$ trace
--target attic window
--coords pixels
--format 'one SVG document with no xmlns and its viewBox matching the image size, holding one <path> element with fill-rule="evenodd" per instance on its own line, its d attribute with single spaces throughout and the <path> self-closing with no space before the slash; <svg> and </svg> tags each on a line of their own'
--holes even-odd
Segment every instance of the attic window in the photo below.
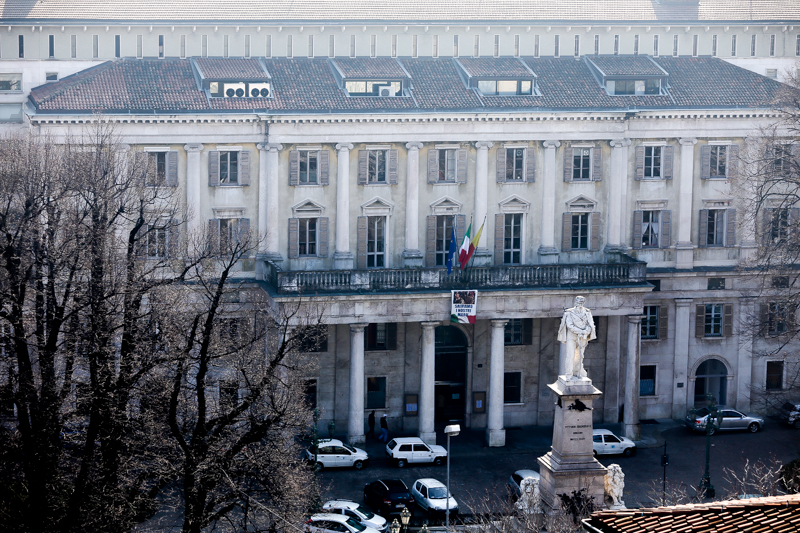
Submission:
<svg viewBox="0 0 800 533">
<path fill-rule="evenodd" d="M 520 80 L 516 79 L 478 79 L 477 86 L 480 93 L 486 96 L 502 96 L 525 95 L 529 95 L 533 94 L 533 82 L 529 79 Z"/>
<path fill-rule="evenodd" d="M 606 90 L 609 95 L 661 95 L 661 78 L 649 78 L 647 79 L 606 79 Z"/>
<path fill-rule="evenodd" d="M 240 98 L 247 97 L 254 98 L 271 97 L 271 85 L 267 82 L 246 82 L 224 81 L 211 81 L 208 86 L 211 97 L 228 98 Z"/>
<path fill-rule="evenodd" d="M 361 80 L 359 81 L 345 81 L 345 88 L 349 96 L 362 96 L 381 97 L 402 96 L 402 81 L 374 80 Z"/>
</svg>

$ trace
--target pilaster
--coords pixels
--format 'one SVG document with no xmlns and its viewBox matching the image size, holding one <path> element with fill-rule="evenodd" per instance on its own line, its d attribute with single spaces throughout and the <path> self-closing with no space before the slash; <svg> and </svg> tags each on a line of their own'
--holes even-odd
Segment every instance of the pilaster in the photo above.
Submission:
<svg viewBox="0 0 800 533">
<path fill-rule="evenodd" d="M 491 320 L 491 345 L 489 377 L 488 412 L 488 421 L 486 433 L 486 440 L 489 447 L 500 447 L 505 446 L 504 411 L 504 330 L 507 320 L 501 319 Z"/>
<path fill-rule="evenodd" d="M 541 233 L 541 243 L 538 251 L 540 264 L 553 264 L 558 262 L 558 250 L 555 245 L 555 194 L 556 172 L 556 149 L 562 144 L 556 140 L 542 141 L 545 149 L 542 185 L 542 210 Z"/>
<path fill-rule="evenodd" d="M 695 247 L 692 243 L 691 235 L 693 208 L 694 149 L 698 139 L 692 138 L 681 138 L 679 142 L 681 146 L 681 156 L 679 178 L 678 228 L 678 237 L 676 245 L 676 268 L 683 269 L 693 269 L 693 251 Z"/>
<path fill-rule="evenodd" d="M 607 223 L 607 243 L 605 247 L 605 252 L 617 253 L 624 252 L 627 248 L 624 241 L 624 223 L 625 217 L 623 199 L 627 182 L 628 162 L 628 148 L 631 144 L 631 139 L 617 139 L 609 142 L 612 148 L 610 185 L 608 205 Z"/>
<path fill-rule="evenodd" d="M 187 240 L 191 243 L 193 239 L 200 239 L 206 226 L 201 216 L 201 190 L 200 163 L 201 155 L 204 145 L 197 143 L 184 144 L 184 148 L 187 154 L 186 185 L 187 231 Z"/>
<path fill-rule="evenodd" d="M 423 266 L 423 254 L 419 247 L 419 219 L 420 215 L 419 208 L 419 151 L 424 145 L 420 142 L 410 142 L 405 145 L 408 151 L 407 158 L 406 201 L 405 226 L 405 248 L 403 252 L 403 263 L 405 268 L 419 268 Z"/>
<path fill-rule="evenodd" d="M 361 445 L 365 444 L 364 423 L 364 333 L 368 324 L 364 323 L 350 324 L 350 383 L 348 427 L 348 440 L 351 445 Z"/>
<path fill-rule="evenodd" d="M 625 401 L 624 416 L 624 423 L 625 437 L 638 442 L 641 437 L 641 426 L 639 420 L 639 394 L 641 327 L 642 315 L 628 315 L 628 336 L 626 366 Z"/>
<path fill-rule="evenodd" d="M 334 269 L 349 270 L 354 267 L 354 257 L 350 248 L 350 197 L 349 193 L 350 175 L 350 152 L 353 148 L 353 144 L 347 143 L 340 143 L 335 146 L 337 153 L 337 194 L 336 231 L 334 261 Z"/>
<path fill-rule="evenodd" d="M 688 405 L 688 397 L 689 381 L 688 377 L 689 355 L 689 342 L 692 337 L 690 333 L 690 311 L 693 300 L 689 298 L 681 298 L 675 300 L 676 309 L 673 364 L 673 385 L 672 418 L 681 418 L 685 416 Z"/>
<path fill-rule="evenodd" d="M 481 225 L 487 217 L 488 207 L 488 151 L 493 146 L 493 142 L 475 142 L 477 150 L 476 165 L 474 210 L 475 216 L 474 220 L 477 227 Z M 484 229 L 472 258 L 472 266 L 484 266 L 491 265 L 492 261 L 492 256 L 490 251 L 486 245 L 488 239 L 487 234 L 487 228 Z"/>
<path fill-rule="evenodd" d="M 422 339 L 420 373 L 419 418 L 419 437 L 429 444 L 436 444 L 436 433 L 434 428 L 435 374 L 435 329 L 441 322 L 422 322 Z"/>
<path fill-rule="evenodd" d="M 279 263 L 282 259 L 279 249 L 279 199 L 278 195 L 279 183 L 279 153 L 283 148 L 282 144 L 260 143 L 256 146 L 260 152 L 259 167 L 258 220 L 259 254 L 268 260 Z"/>
<path fill-rule="evenodd" d="M 738 359 L 736 372 L 737 378 L 737 385 L 735 405 L 738 410 L 745 412 L 749 412 L 751 408 L 750 388 L 752 383 L 753 340 L 749 323 L 756 318 L 755 311 L 756 297 L 740 297 L 738 322 L 739 326 L 735 329 L 738 333 Z"/>
</svg>

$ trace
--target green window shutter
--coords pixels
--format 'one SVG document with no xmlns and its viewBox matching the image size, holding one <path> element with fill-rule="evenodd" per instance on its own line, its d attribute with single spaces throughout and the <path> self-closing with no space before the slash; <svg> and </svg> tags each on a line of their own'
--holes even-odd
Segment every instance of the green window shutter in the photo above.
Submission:
<svg viewBox="0 0 800 533">
<path fill-rule="evenodd" d="M 428 159 L 427 172 L 428 180 L 427 180 L 429 184 L 434 184 L 438 182 L 438 168 L 439 150 L 435 149 L 428 149 Z"/>
<path fill-rule="evenodd" d="M 366 253 L 367 255 L 368 221 L 368 217 L 361 216 L 357 218 L 357 269 L 366 269 L 367 265 L 367 260 Z"/>
<path fill-rule="evenodd" d="M 220 164 L 219 151 L 210 151 L 208 154 L 208 186 L 213 187 L 219 186 L 220 182 L 220 178 L 219 174 Z"/>
<path fill-rule="evenodd" d="M 366 150 L 358 150 L 358 166 L 357 181 L 358 185 L 367 185 L 368 169 L 368 160 L 369 152 Z"/>
<path fill-rule="evenodd" d="M 736 242 L 736 209 L 726 209 L 726 230 L 725 247 L 731 247 L 735 246 Z"/>
<path fill-rule="evenodd" d="M 633 218 L 633 232 L 632 249 L 642 249 L 642 235 L 643 215 L 643 211 L 638 210 L 634 211 Z"/>
<path fill-rule="evenodd" d="M 297 150 L 293 150 L 289 152 L 289 186 L 295 186 L 299 185 L 299 166 L 300 152 Z"/>
<path fill-rule="evenodd" d="M 398 183 L 398 163 L 399 155 L 398 150 L 388 150 L 388 178 L 389 184 L 394 185 Z"/>
<path fill-rule="evenodd" d="M 433 215 L 426 217 L 426 230 L 425 253 L 425 262 L 428 267 L 435 267 L 435 250 L 436 228 L 436 221 L 437 217 Z"/>
<path fill-rule="evenodd" d="M 564 149 L 564 157 L 563 182 L 571 182 L 573 177 L 574 150 L 570 145 L 566 145 Z"/>
<path fill-rule="evenodd" d="M 707 247 L 708 229 L 708 210 L 704 209 L 699 211 L 698 238 L 698 247 Z"/>
<path fill-rule="evenodd" d="M 566 212 L 562 214 L 562 243 L 561 250 L 562 252 L 571 251 L 571 234 L 572 212 Z"/>
<path fill-rule="evenodd" d="M 329 221 L 328 217 L 321 217 L 317 219 L 318 226 L 317 229 L 318 230 L 317 235 L 318 242 L 317 243 L 317 257 L 328 257 L 329 227 Z"/>
<path fill-rule="evenodd" d="M 239 154 L 239 185 L 246 186 L 250 186 L 251 176 L 251 162 L 250 151 L 242 150 Z"/>
<path fill-rule="evenodd" d="M 602 181 L 603 167 L 602 147 L 598 145 L 592 149 L 592 181 Z"/>
<path fill-rule="evenodd" d="M 466 149 L 458 149 L 457 152 L 457 166 L 456 164 L 457 183 L 466 183 L 467 179 L 467 167 L 468 155 Z"/>
<path fill-rule="evenodd" d="M 701 147 L 701 179 L 710 179 L 710 162 L 711 146 L 705 145 Z"/>
<path fill-rule="evenodd" d="M 535 182 L 535 170 L 536 166 L 535 155 L 535 150 L 532 148 L 525 148 L 525 165 L 526 181 L 530 183 Z"/>
<path fill-rule="evenodd" d="M 635 180 L 642 180 L 644 177 L 644 166 L 645 146 L 637 146 L 635 150 Z"/>
<path fill-rule="evenodd" d="M 299 258 L 299 218 L 290 218 L 288 222 L 289 239 L 288 258 Z"/>
<path fill-rule="evenodd" d="M 318 178 L 319 184 L 324 186 L 329 185 L 330 151 L 328 150 L 320 150 L 318 153 Z M 299 180 L 299 174 L 298 176 L 298 182 Z"/>
<path fill-rule="evenodd" d="M 662 149 L 662 178 L 671 180 L 673 177 L 674 146 L 664 146 Z"/>
<path fill-rule="evenodd" d="M 669 248 L 671 245 L 671 210 L 662 210 L 660 213 L 661 220 L 660 225 L 660 229 L 661 233 L 660 238 L 660 248 Z"/>
<path fill-rule="evenodd" d="M 504 229 L 505 230 L 505 214 L 495 214 L 495 227 L 494 250 L 494 261 L 496 265 L 502 265 L 503 263 Z"/>
<path fill-rule="evenodd" d="M 507 150 L 502 147 L 497 148 L 496 161 L 496 183 L 504 183 L 506 180 L 506 160 Z"/>
<path fill-rule="evenodd" d="M 591 233 L 590 238 L 591 240 L 590 251 L 599 251 L 600 233 L 600 212 L 592 212 L 590 215 Z"/>
<path fill-rule="evenodd" d="M 178 187 L 178 153 L 175 151 L 166 152 L 166 185 L 169 187 Z"/>
</svg>

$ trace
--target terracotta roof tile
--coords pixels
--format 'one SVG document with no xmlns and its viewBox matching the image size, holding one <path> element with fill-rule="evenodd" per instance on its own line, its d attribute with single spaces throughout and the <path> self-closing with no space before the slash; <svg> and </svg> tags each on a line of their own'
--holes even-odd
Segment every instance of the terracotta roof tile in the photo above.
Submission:
<svg viewBox="0 0 800 533">
<path fill-rule="evenodd" d="M 225 80 L 224 79 L 245 81 L 252 80 L 262 80 L 267 81 L 271 78 L 257 59 L 233 58 L 195 58 L 194 60 L 202 77 L 206 79 L 210 79 Z"/>
<path fill-rule="evenodd" d="M 402 68 L 396 59 L 390 58 L 337 58 L 332 60 L 342 73 L 345 79 L 378 79 L 382 78 L 397 79 L 407 79 L 408 75 Z"/>
<path fill-rule="evenodd" d="M 640 75 L 645 76 L 649 75 L 658 76 L 662 76 L 666 74 L 658 65 L 651 60 L 649 56 L 642 55 L 634 56 L 585 56 L 586 60 L 594 64 L 598 69 L 602 73 L 606 76 L 621 76 Z"/>
<path fill-rule="evenodd" d="M 501 77 L 505 76 L 512 77 L 532 77 L 532 74 L 525 64 L 517 58 L 502 57 L 500 58 L 459 58 L 458 61 L 462 66 L 467 75 L 471 77 Z"/>
</svg>

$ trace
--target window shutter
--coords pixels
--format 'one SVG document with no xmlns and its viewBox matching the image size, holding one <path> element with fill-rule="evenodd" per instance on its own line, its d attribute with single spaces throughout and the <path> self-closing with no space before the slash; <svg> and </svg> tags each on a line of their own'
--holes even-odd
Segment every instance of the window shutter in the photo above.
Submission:
<svg viewBox="0 0 800 533">
<path fill-rule="evenodd" d="M 704 209 L 699 211 L 698 240 L 698 247 L 707 247 L 708 227 L 708 210 Z"/>
<path fill-rule="evenodd" d="M 428 184 L 434 184 L 438 182 L 438 166 L 439 150 L 435 149 L 428 149 Z"/>
<path fill-rule="evenodd" d="M 593 212 L 590 214 L 591 232 L 590 238 L 591 240 L 590 251 L 599 251 L 600 229 L 600 212 Z"/>
<path fill-rule="evenodd" d="M 525 164 L 526 182 L 535 182 L 535 160 L 534 149 L 530 148 L 525 148 Z"/>
<path fill-rule="evenodd" d="M 602 181 L 602 148 L 599 146 L 597 146 L 592 149 L 592 162 L 593 166 L 592 173 L 592 181 Z"/>
<path fill-rule="evenodd" d="M 727 147 L 726 168 L 726 177 L 731 178 L 736 178 L 738 174 L 739 154 L 739 149 L 738 145 L 731 145 Z"/>
<path fill-rule="evenodd" d="M 505 214 L 495 214 L 494 260 L 496 265 L 503 265 L 504 229 Z"/>
<path fill-rule="evenodd" d="M 771 226 L 774 215 L 775 210 L 772 208 L 764 208 L 762 215 L 761 242 L 764 245 L 769 245 L 771 242 Z M 790 224 L 792 222 L 790 219 Z"/>
<path fill-rule="evenodd" d="M 167 166 L 166 171 L 166 185 L 169 187 L 178 187 L 178 153 L 175 151 L 171 151 L 166 153 Z"/>
<path fill-rule="evenodd" d="M 658 338 L 663 340 L 668 338 L 668 306 L 659 306 L 658 311 Z"/>
<path fill-rule="evenodd" d="M 387 323 L 386 328 L 386 350 L 397 350 L 397 323 Z"/>
<path fill-rule="evenodd" d="M 238 225 L 238 235 L 239 243 L 251 243 L 250 228 L 250 218 L 240 218 Z"/>
<path fill-rule="evenodd" d="M 673 170 L 674 150 L 674 146 L 664 146 L 662 149 L 662 178 L 667 179 L 673 179 Z"/>
<path fill-rule="evenodd" d="M 763 302 L 760 306 L 759 336 L 767 336 L 769 332 L 769 304 Z"/>
<path fill-rule="evenodd" d="M 365 269 L 367 265 L 367 259 L 366 255 L 367 251 L 368 223 L 368 217 L 361 216 L 357 218 L 357 268 L 361 269 Z"/>
<path fill-rule="evenodd" d="M 317 257 L 328 257 L 329 227 L 329 221 L 328 217 L 321 217 L 317 219 L 318 227 Z"/>
<path fill-rule="evenodd" d="M 466 183 L 467 179 L 467 149 L 457 149 L 457 164 L 456 168 L 457 178 L 457 183 Z"/>
<path fill-rule="evenodd" d="M 208 185 L 212 187 L 219 186 L 219 170 L 220 164 L 219 151 L 210 151 L 208 155 Z"/>
<path fill-rule="evenodd" d="M 429 267 L 435 267 L 435 254 L 436 222 L 437 218 L 434 214 L 426 217 L 425 263 Z"/>
<path fill-rule="evenodd" d="M 496 179 L 497 183 L 504 183 L 506 180 L 506 160 L 507 150 L 502 147 L 497 148 L 496 167 Z"/>
<path fill-rule="evenodd" d="M 172 258 L 176 258 L 180 257 L 180 220 L 176 219 L 172 219 L 170 222 L 168 238 L 168 257 Z"/>
<path fill-rule="evenodd" d="M 532 337 L 533 337 L 533 318 L 523 318 L 522 321 L 522 341 L 523 345 L 532 345 L 533 343 Z"/>
<path fill-rule="evenodd" d="M 710 178 L 710 160 L 711 146 L 706 145 L 701 147 L 701 179 L 706 179 Z"/>
<path fill-rule="evenodd" d="M 724 304 L 723 309 L 724 312 L 723 317 L 723 337 L 729 337 L 733 335 L 733 304 Z"/>
<path fill-rule="evenodd" d="M 736 242 L 736 209 L 726 209 L 726 232 L 725 247 L 731 247 L 735 246 Z"/>
<path fill-rule="evenodd" d="M 220 224 L 219 219 L 210 219 L 208 224 L 207 243 L 208 241 L 209 252 L 213 255 L 217 255 L 219 252 L 219 238 Z"/>
<path fill-rule="evenodd" d="M 695 337 L 700 338 L 705 336 L 705 305 L 700 304 L 696 305 L 695 330 Z"/>
<path fill-rule="evenodd" d="M 318 153 L 318 163 L 319 185 L 329 185 L 329 181 L 330 155 L 330 150 L 320 150 Z M 298 169 L 298 182 L 299 180 L 299 167 Z"/>
<path fill-rule="evenodd" d="M 562 213 L 562 252 L 571 251 L 571 231 L 572 213 L 568 212 Z"/>
<path fill-rule="evenodd" d="M 564 171 L 563 182 L 571 182 L 573 177 L 574 151 L 573 147 L 566 146 L 564 150 Z"/>
<path fill-rule="evenodd" d="M 293 150 L 289 152 L 289 186 L 295 186 L 299 185 L 299 166 L 300 152 L 297 150 Z"/>
<path fill-rule="evenodd" d="M 671 210 L 662 210 L 660 213 L 661 221 L 661 225 L 660 229 L 661 233 L 660 238 L 660 248 L 669 248 L 671 245 Z"/>
<path fill-rule="evenodd" d="M 643 215 L 643 211 L 638 211 L 634 211 L 633 222 L 633 232 L 632 249 L 642 249 L 642 233 Z"/>
<path fill-rule="evenodd" d="M 134 159 L 134 166 L 136 178 L 139 183 L 139 186 L 143 187 L 146 186 L 147 180 L 146 180 L 149 163 L 149 155 L 145 152 L 135 152 Z"/>
<path fill-rule="evenodd" d="M 635 150 L 635 180 L 642 180 L 644 177 L 644 160 L 645 146 L 637 146 Z"/>
<path fill-rule="evenodd" d="M 398 150 L 388 150 L 387 158 L 388 160 L 388 178 L 390 184 L 398 184 L 398 156 L 399 158 Z"/>
<path fill-rule="evenodd" d="M 239 169 L 238 184 L 244 186 L 250 186 L 250 176 L 251 164 L 250 151 L 243 150 L 239 152 Z"/>
<path fill-rule="evenodd" d="M 290 218 L 288 226 L 289 228 L 289 243 L 288 256 L 290 259 L 299 257 L 299 218 Z"/>
<path fill-rule="evenodd" d="M 457 248 L 454 260 L 454 265 L 458 259 L 458 249 L 461 245 L 466 231 L 466 215 L 455 215 L 456 244 Z"/>
<path fill-rule="evenodd" d="M 358 158 L 357 181 L 358 185 L 367 185 L 368 169 L 368 160 L 369 152 L 366 150 L 358 150 Z"/>
</svg>

